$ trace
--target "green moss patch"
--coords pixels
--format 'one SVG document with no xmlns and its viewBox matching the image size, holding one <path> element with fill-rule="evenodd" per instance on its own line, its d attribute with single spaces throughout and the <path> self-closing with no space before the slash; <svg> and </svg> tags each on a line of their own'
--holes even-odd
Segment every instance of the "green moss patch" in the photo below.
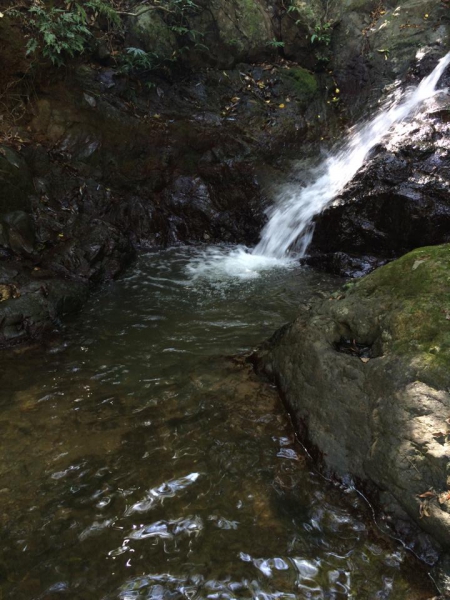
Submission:
<svg viewBox="0 0 450 600">
<path fill-rule="evenodd" d="M 417 365 L 425 369 L 431 377 L 441 382 L 443 377 L 448 379 L 448 370 L 450 366 L 450 244 L 420 248 L 381 268 L 359 281 L 346 292 L 349 301 L 358 297 L 363 302 L 375 303 L 379 308 L 380 325 L 390 333 L 391 339 L 384 344 L 385 349 L 399 355 L 406 355 L 416 359 Z"/>
<path fill-rule="evenodd" d="M 286 82 L 291 85 L 293 92 L 298 96 L 300 100 L 310 100 L 318 93 L 318 85 L 316 77 L 306 69 L 300 67 L 296 67 L 288 70 L 284 73 L 282 75 Z"/>
</svg>

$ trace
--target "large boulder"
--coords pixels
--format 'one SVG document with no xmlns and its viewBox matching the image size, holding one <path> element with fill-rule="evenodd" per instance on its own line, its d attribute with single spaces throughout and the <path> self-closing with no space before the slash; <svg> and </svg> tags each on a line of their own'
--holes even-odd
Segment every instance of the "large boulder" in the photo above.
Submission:
<svg viewBox="0 0 450 600">
<path fill-rule="evenodd" d="M 190 20 L 192 31 L 196 33 L 203 49 L 199 57 L 202 63 L 206 61 L 218 67 L 230 67 L 240 61 L 245 62 L 260 61 L 274 54 L 273 42 L 276 38 L 271 18 L 272 14 L 269 4 L 266 0 L 208 0 L 199 3 L 202 7 L 201 11 L 193 15 Z"/>
<path fill-rule="evenodd" d="M 166 23 L 163 18 L 164 13 L 156 7 L 143 5 L 136 8 L 133 16 L 129 17 L 126 30 L 126 44 L 128 48 L 137 48 L 151 54 L 156 64 L 173 59 L 174 54 L 177 49 L 177 39 L 175 33 Z"/>
<path fill-rule="evenodd" d="M 327 468 L 342 478 L 349 475 L 355 479 L 370 482 L 398 506 L 445 551 L 450 550 L 450 392 L 450 314 L 448 302 L 450 291 L 450 245 L 418 249 L 351 284 L 330 298 L 305 308 L 297 320 L 281 329 L 259 352 L 258 361 L 265 372 L 275 379 L 296 421 L 301 438 L 317 450 Z"/>
</svg>

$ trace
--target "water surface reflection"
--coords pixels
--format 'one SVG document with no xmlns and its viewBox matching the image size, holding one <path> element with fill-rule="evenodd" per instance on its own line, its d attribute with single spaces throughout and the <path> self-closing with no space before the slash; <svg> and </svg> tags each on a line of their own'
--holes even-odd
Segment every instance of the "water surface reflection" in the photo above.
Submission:
<svg viewBox="0 0 450 600">
<path fill-rule="evenodd" d="M 322 296 L 337 285 L 335 280 L 300 269 L 265 273 L 258 279 L 239 283 L 197 280 L 193 286 L 184 268 L 194 252 L 180 249 L 144 256 L 129 274 L 93 299 L 88 308 L 68 326 L 66 338 L 46 348 L 2 358 L 0 498 L 1 544 L 0 580 L 3 598 L 18 600 L 68 598 L 77 600 L 250 599 L 423 599 L 434 595 L 423 571 L 405 552 L 377 534 L 368 524 L 367 513 L 358 496 L 333 489 L 310 470 L 272 387 L 258 381 L 245 362 L 227 357 L 252 348 L 295 314 L 297 304 Z"/>
</svg>

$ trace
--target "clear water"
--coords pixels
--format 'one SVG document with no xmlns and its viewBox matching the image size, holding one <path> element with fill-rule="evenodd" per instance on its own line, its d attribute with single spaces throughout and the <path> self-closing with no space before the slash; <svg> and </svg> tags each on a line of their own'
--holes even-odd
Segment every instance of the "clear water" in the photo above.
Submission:
<svg viewBox="0 0 450 600">
<path fill-rule="evenodd" d="M 222 276 L 206 279 L 187 270 L 204 259 L 199 251 L 181 249 L 143 256 L 129 274 L 92 299 L 87 309 L 67 326 L 64 343 L 58 338 L 46 347 L 1 357 L 0 429 L 1 433 L 0 490 L 0 598 L 28 600 L 240 599 L 360 599 L 423 600 L 435 595 L 423 568 L 400 547 L 380 535 L 370 522 L 368 511 L 356 493 L 344 493 L 317 476 L 295 441 L 293 431 L 273 388 L 257 379 L 245 361 L 229 357 L 249 350 L 294 316 L 299 304 L 329 293 L 339 281 L 298 268 L 269 271 L 244 281 Z"/>
</svg>

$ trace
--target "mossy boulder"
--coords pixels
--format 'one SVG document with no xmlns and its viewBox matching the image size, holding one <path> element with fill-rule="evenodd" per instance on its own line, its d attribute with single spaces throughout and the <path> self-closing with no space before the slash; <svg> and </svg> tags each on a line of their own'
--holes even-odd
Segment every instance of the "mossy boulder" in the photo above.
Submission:
<svg viewBox="0 0 450 600">
<path fill-rule="evenodd" d="M 150 10 L 151 7 L 144 5 L 135 10 L 135 16 L 130 17 L 127 27 L 126 43 L 128 47 L 136 47 L 154 55 L 156 60 L 170 60 L 177 47 L 177 42 L 175 34 L 165 22 L 161 13 L 157 10 Z"/>
<path fill-rule="evenodd" d="M 318 92 L 318 84 L 316 76 L 309 71 L 301 67 L 294 67 L 281 73 L 286 84 L 292 88 L 293 92 L 299 100 L 307 102 L 314 98 Z"/>
<path fill-rule="evenodd" d="M 431 385 L 438 387 L 449 385 L 450 351 L 450 244 L 440 246 L 420 248 L 378 270 L 350 287 L 346 295 L 346 300 L 349 310 L 360 323 L 366 320 L 367 310 L 375 310 L 379 314 L 365 332 L 365 342 L 377 345 L 377 354 L 392 354 L 414 362 L 415 368 L 419 370 L 421 378 Z"/>
<path fill-rule="evenodd" d="M 205 59 L 216 66 L 223 67 L 230 67 L 241 61 L 250 62 L 263 60 L 275 53 L 271 43 L 276 38 L 272 23 L 271 14 L 267 3 L 263 0 L 210 0 L 207 8 L 192 16 L 190 27 L 201 35 L 201 42 L 205 49 L 199 54 L 204 64 Z"/>
<path fill-rule="evenodd" d="M 305 309 L 296 321 L 278 332 L 259 352 L 259 363 L 266 373 L 275 378 L 296 419 L 300 435 L 320 452 L 326 467 L 341 477 L 348 475 L 373 484 L 382 492 L 382 503 L 393 504 L 433 538 L 440 548 L 450 550 L 450 449 L 449 438 L 450 392 L 450 244 L 418 249 L 351 284 L 331 297 Z"/>
</svg>

